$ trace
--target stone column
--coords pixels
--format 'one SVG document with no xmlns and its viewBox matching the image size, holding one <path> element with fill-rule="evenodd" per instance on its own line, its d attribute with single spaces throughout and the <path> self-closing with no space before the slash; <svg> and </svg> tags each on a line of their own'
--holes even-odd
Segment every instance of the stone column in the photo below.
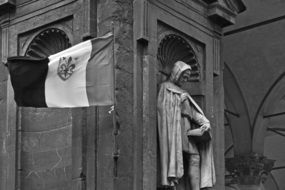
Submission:
<svg viewBox="0 0 285 190">
<path fill-rule="evenodd" d="M 275 161 L 258 154 L 252 153 L 253 154 L 235 156 L 234 158 L 230 158 L 226 159 L 226 168 L 230 173 L 230 174 L 226 176 L 226 185 L 229 186 L 235 186 L 237 190 L 238 189 L 243 190 L 264 190 L 263 185 L 263 184 L 266 180 L 268 175 L 273 167 Z"/>
</svg>

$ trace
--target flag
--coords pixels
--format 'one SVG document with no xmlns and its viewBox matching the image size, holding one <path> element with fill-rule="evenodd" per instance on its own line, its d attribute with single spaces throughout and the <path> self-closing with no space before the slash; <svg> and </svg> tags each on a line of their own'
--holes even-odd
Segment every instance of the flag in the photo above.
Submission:
<svg viewBox="0 0 285 190">
<path fill-rule="evenodd" d="M 31 107 L 82 107 L 93 106 L 113 105 L 114 99 L 113 52 L 113 35 L 110 33 L 105 36 L 82 42 L 72 47 L 43 59 L 38 59 L 24 56 L 8 57 L 7 63 L 12 85 L 14 90 L 14 94 L 15 100 L 18 106 Z"/>
</svg>

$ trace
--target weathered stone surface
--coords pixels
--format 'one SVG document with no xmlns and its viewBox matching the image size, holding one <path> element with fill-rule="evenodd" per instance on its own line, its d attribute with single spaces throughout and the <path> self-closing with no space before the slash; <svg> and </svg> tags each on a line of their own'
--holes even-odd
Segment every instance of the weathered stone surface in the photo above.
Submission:
<svg viewBox="0 0 285 190">
<path fill-rule="evenodd" d="M 56 168 L 65 167 L 69 165 L 71 165 L 71 147 L 66 147 L 68 148 L 59 148 L 55 150 L 48 151 L 42 152 L 21 152 L 21 160 L 22 166 L 21 164 L 21 169 L 25 171 L 37 171 L 48 170 L 52 170 Z"/>
<path fill-rule="evenodd" d="M 132 189 L 132 170 L 133 166 L 132 161 L 133 152 L 132 119 L 132 105 L 133 96 L 132 98 L 133 90 L 132 78 L 133 66 L 133 55 L 132 48 L 133 44 L 132 37 L 132 0 L 126 1 L 100 1 L 98 5 L 98 30 L 100 34 L 102 34 L 111 29 L 111 22 L 114 21 L 116 56 L 116 98 L 117 102 L 116 107 L 116 117 L 119 124 L 115 130 L 114 144 L 112 145 L 114 154 L 119 150 L 119 156 L 117 162 L 114 162 L 114 175 L 116 175 L 114 182 L 114 189 Z M 104 123 L 101 124 L 104 126 L 109 126 Z M 105 170 L 104 173 L 110 173 Z"/>
<path fill-rule="evenodd" d="M 113 181 L 115 181 L 116 187 L 114 189 L 122 190 L 123 189 L 132 189 L 132 178 L 130 177 L 119 177 L 121 178 L 117 178 Z"/>
<path fill-rule="evenodd" d="M 17 1 L 19 0 L 16 1 L 17 7 L 18 5 L 22 5 L 23 6 L 19 6 L 16 10 L 16 12 L 15 16 L 18 17 L 22 17 L 24 15 L 31 14 L 36 10 L 40 10 L 49 6 L 52 6 L 63 1 L 58 0 L 40 1 L 33 1 L 30 3 L 25 3 L 26 0 Z M 73 0 L 68 0 L 71 1 Z"/>
<path fill-rule="evenodd" d="M 22 117 L 21 121 L 22 125 L 22 130 L 28 132 L 39 132 L 51 130 L 60 128 L 61 127 L 66 127 L 71 125 L 71 114 L 70 109 L 66 109 L 46 108 L 21 108 L 22 110 L 21 117 Z"/>
<path fill-rule="evenodd" d="M 22 135 L 22 151 L 27 152 L 28 152 L 49 151 L 63 147 L 70 147 L 71 145 L 71 135 L 72 130 L 71 126 L 67 127 L 60 128 L 56 130 L 41 132 L 23 132 Z"/>
<path fill-rule="evenodd" d="M 52 170 L 31 171 L 23 171 L 21 174 L 22 178 L 26 179 L 21 181 L 21 185 L 23 190 L 42 190 L 46 189 L 53 190 L 68 190 L 72 189 L 73 183 L 70 182 L 72 165 L 71 167 L 71 165 L 65 167 L 55 168 Z"/>
<path fill-rule="evenodd" d="M 72 131 L 70 110 L 52 109 L 21 108 L 21 124 L 22 129 L 21 138 L 21 145 L 20 166 L 22 171 L 21 184 L 21 188 L 26 189 L 69 189 L 66 187 L 71 187 L 71 170 L 67 170 L 64 168 L 72 166 Z M 64 185 L 68 182 L 68 186 Z"/>
</svg>

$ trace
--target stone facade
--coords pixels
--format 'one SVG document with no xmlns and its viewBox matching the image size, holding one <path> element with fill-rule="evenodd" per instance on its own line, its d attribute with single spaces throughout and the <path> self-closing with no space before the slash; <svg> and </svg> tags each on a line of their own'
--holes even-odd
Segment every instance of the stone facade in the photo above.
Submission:
<svg viewBox="0 0 285 190">
<path fill-rule="evenodd" d="M 47 50 L 60 51 L 63 47 L 76 44 L 83 40 L 102 35 L 109 31 L 113 31 L 115 36 L 115 63 L 116 99 L 115 110 L 110 114 L 110 107 L 101 107 L 66 109 L 52 109 L 20 108 L 16 106 L 13 100 L 13 93 L 7 72 L 4 66 L 0 65 L 0 107 L 1 111 L 0 122 L 0 151 L 0 188 L 9 190 L 16 189 L 62 189 L 80 189 L 117 190 L 124 189 L 147 190 L 156 190 L 159 186 L 157 180 L 159 175 L 157 161 L 156 104 L 157 86 L 163 79 L 163 72 L 172 62 L 163 62 L 168 55 L 168 60 L 172 60 L 171 56 L 162 51 L 160 60 L 157 56 L 162 47 L 167 47 L 172 52 L 182 44 L 186 47 L 181 51 L 187 53 L 187 61 L 194 66 L 197 71 L 191 82 L 185 87 L 193 96 L 204 110 L 212 124 L 214 137 L 215 162 L 217 170 L 217 183 L 214 189 L 224 190 L 224 135 L 223 72 L 221 62 L 221 48 L 222 28 L 228 25 L 233 24 L 238 13 L 244 10 L 244 4 L 239 0 L 190 1 L 182 0 L 101 0 L 96 1 L 88 0 L 53 0 L 47 1 L 17 0 L 0 2 L 0 7 L 8 7 L 5 12 L 0 12 L 1 39 L 1 59 L 4 63 L 8 56 L 22 55 L 37 56 L 47 56 Z M 167 45 L 163 42 L 171 40 L 173 45 Z"/>
</svg>

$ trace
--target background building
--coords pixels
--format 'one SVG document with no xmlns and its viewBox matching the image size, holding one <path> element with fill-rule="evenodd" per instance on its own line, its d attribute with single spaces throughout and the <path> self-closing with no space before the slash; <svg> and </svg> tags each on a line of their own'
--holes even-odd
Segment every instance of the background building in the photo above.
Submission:
<svg viewBox="0 0 285 190">
<path fill-rule="evenodd" d="M 233 157 L 233 151 L 235 154 L 235 163 L 239 164 L 242 160 L 245 164 L 239 170 L 247 176 L 251 176 L 251 180 L 247 181 L 242 181 L 243 185 L 255 185 L 262 176 L 264 171 L 258 169 L 258 164 L 268 164 L 268 160 L 259 158 L 252 158 L 258 155 L 263 155 L 270 159 L 276 160 L 269 177 L 264 186 L 265 189 L 275 190 L 280 189 L 285 189 L 285 152 L 283 148 L 285 144 L 284 134 L 285 128 L 284 124 L 285 118 L 285 68 L 284 64 L 285 58 L 284 50 L 285 46 L 285 40 L 283 36 L 285 25 L 285 2 L 278 0 L 252 0 L 244 2 L 248 10 L 240 14 L 235 25 L 225 29 L 223 44 L 224 68 L 225 110 L 226 157 Z M 238 156 L 243 155 L 243 158 Z"/>
</svg>

